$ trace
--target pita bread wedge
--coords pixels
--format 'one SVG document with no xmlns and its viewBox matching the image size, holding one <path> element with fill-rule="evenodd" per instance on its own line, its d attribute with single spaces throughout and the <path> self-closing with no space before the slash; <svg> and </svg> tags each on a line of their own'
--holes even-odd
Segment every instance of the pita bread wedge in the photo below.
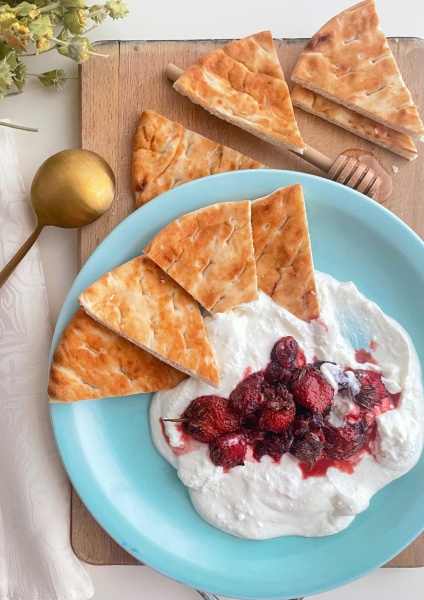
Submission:
<svg viewBox="0 0 424 600">
<path fill-rule="evenodd" d="M 211 113 L 271 143 L 283 148 L 287 148 L 302 154 L 305 146 L 298 129 L 288 89 L 270 31 L 264 31 L 227 44 L 202 56 L 197 62 L 186 70 L 176 81 L 173 87 L 180 93 L 188 97 Z"/>
<path fill-rule="evenodd" d="M 94 283 L 79 296 L 79 301 L 89 315 L 107 327 L 153 355 L 181 371 L 215 386 L 220 382 L 212 350 L 209 344 L 204 324 L 198 305 L 188 293 L 146 256 L 142 256 L 133 259 L 107 273 Z"/>
<path fill-rule="evenodd" d="M 135 201 L 138 208 L 157 196 L 184 183 L 209 175 L 236 170 L 263 168 L 262 164 L 232 149 L 212 141 L 186 128 L 182 125 L 152 111 L 142 111 L 134 140 L 132 158 L 132 185 Z"/>
<path fill-rule="evenodd" d="M 292 80 L 306 88 L 375 120 L 384 125 L 420 140 L 424 140 L 424 127 L 410 93 L 403 80 L 384 34 L 381 29 L 373 0 L 366 0 L 341 13 L 329 21 L 309 40 L 292 73 Z"/>
<path fill-rule="evenodd" d="M 65 329 L 55 351 L 50 371 L 48 391 L 50 402 L 69 402 L 107 397 L 111 397 L 171 389 L 187 377 L 184 373 L 171 367 L 100 324 L 85 313 L 84 308 L 79 308 Z"/>
<path fill-rule="evenodd" d="M 205 308 L 212 313 L 229 311 L 241 304 L 252 301 L 258 297 L 257 282 L 252 238 L 250 202 L 246 201 L 218 203 L 187 214 L 174 221 L 157 234 L 143 251 L 173 278 Z"/>
<path fill-rule="evenodd" d="M 415 159 L 418 155 L 416 147 L 411 137 L 405 134 L 387 127 L 350 109 L 345 107 L 319 95 L 312 91 L 295 84 L 291 93 L 293 105 L 343 128 L 400 156 L 409 160 Z"/>
<path fill-rule="evenodd" d="M 306 213 L 301 184 L 280 189 L 265 197 L 252 201 L 252 227 L 259 288 L 267 294 L 277 303 L 302 320 L 309 321 L 319 316 L 319 305 L 316 289 Z"/>
</svg>

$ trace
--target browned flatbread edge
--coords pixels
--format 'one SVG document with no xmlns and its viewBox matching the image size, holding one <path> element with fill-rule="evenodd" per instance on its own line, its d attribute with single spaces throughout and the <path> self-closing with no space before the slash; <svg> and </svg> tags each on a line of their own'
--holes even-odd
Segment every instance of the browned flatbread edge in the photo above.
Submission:
<svg viewBox="0 0 424 600">
<path fill-rule="evenodd" d="M 167 389 L 171 389 L 188 376 L 164 363 L 108 329 L 94 320 L 80 306 L 65 328 L 56 347 L 50 369 L 48 387 L 49 402 L 53 403 L 78 401 L 131 395 L 137 393 L 148 393 Z"/>
<path fill-rule="evenodd" d="M 290 98 L 288 87 L 278 58 L 270 31 L 263 31 L 227 44 L 209 52 L 201 57 L 182 74 L 175 82 L 173 86 L 179 93 L 190 98 L 194 103 L 198 104 L 213 115 L 225 120 L 279 147 L 303 154 L 305 146 L 298 128 Z M 280 103 L 283 98 L 287 100 L 285 109 L 291 113 L 284 117 L 287 123 L 290 119 L 294 129 L 290 134 L 283 135 L 272 129 L 263 127 L 256 119 L 254 124 L 237 113 L 237 109 L 232 106 L 231 110 L 225 111 L 221 100 L 219 109 L 195 90 L 206 83 L 203 75 L 213 64 L 213 70 L 219 72 L 219 67 L 221 56 L 237 43 L 241 49 L 244 45 L 249 53 L 249 42 L 256 39 L 260 40 L 259 44 L 263 49 L 266 45 L 270 46 L 275 63 L 274 72 L 268 76 L 276 78 L 284 88 L 284 93 L 280 92 Z M 238 62 L 245 65 L 249 61 L 238 58 Z M 222 81 L 228 81 L 222 75 Z"/>
<path fill-rule="evenodd" d="M 382 147 L 410 161 L 416 159 L 418 155 L 416 146 L 410 136 L 392 129 L 329 99 L 299 85 L 295 84 L 291 93 L 293 105 L 311 114 L 319 117 L 354 134 Z"/>
<path fill-rule="evenodd" d="M 219 144 L 161 115 L 150 110 L 143 110 L 140 116 L 133 142 L 131 161 L 131 180 L 132 190 L 137 208 L 145 204 L 159 195 L 187 182 L 218 173 L 240 170 L 266 168 L 263 164 L 229 147 Z"/>
<path fill-rule="evenodd" d="M 424 142 L 424 126 L 409 91 L 402 78 L 392 52 L 381 29 L 374 0 L 365 0 L 346 9 L 325 23 L 309 40 L 293 70 L 291 77 L 292 81 L 323 96 L 382 124 Z M 346 25 L 345 40 L 342 36 L 342 28 Z M 347 17 L 347 25 L 343 20 Z M 342 50 L 337 52 L 338 47 Z"/>
<path fill-rule="evenodd" d="M 266 196 L 252 201 L 252 226 L 259 287 L 278 304 L 302 320 L 308 322 L 319 317 L 319 305 L 314 276 L 314 268 L 306 213 L 301 184 L 281 188 Z"/>
<path fill-rule="evenodd" d="M 79 295 L 78 300 L 90 316 L 128 340 L 173 367 L 203 381 L 215 387 L 220 383 L 212 349 L 209 344 L 205 327 L 197 304 L 191 296 L 147 256 L 138 256 L 106 273 Z M 181 321 L 183 312 L 186 316 L 185 321 Z"/>
</svg>

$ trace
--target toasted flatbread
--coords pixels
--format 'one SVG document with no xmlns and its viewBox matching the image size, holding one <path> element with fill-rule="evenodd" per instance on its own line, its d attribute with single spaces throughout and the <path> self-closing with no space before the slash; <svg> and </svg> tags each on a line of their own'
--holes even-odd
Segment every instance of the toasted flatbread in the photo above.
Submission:
<svg viewBox="0 0 424 600">
<path fill-rule="evenodd" d="M 377 121 L 391 128 L 421 140 L 424 140 L 424 127 L 410 93 L 403 80 L 386 38 L 379 25 L 379 20 L 373 0 L 366 0 L 340 13 L 329 21 L 309 40 L 292 73 L 292 80 L 300 85 Z"/>
<path fill-rule="evenodd" d="M 346 107 L 336 103 L 312 91 L 295 84 L 291 93 L 293 105 L 343 128 L 348 131 L 380 146 L 400 156 L 409 160 L 415 159 L 418 155 L 416 147 L 411 137 L 405 134 L 387 127 Z"/>
<path fill-rule="evenodd" d="M 258 286 L 277 303 L 302 320 L 309 321 L 319 316 L 319 306 L 314 277 L 314 271 L 305 206 L 301 185 L 298 184 L 282 188 L 265 197 L 252 201 L 252 226 L 258 282 Z"/>
<path fill-rule="evenodd" d="M 182 125 L 152 111 L 142 111 L 134 140 L 132 158 L 132 185 L 136 206 L 140 207 L 159 195 L 182 184 L 208 175 L 237 170 L 264 168 L 264 165 L 232 149 L 217 143 L 187 129 Z"/>
<path fill-rule="evenodd" d="M 188 376 L 161 361 L 100 324 L 87 315 L 83 308 L 79 308 L 66 327 L 56 348 L 51 366 L 48 390 L 50 402 L 69 402 L 107 397 L 123 396 L 138 393 L 143 393 L 171 389 Z"/>
<path fill-rule="evenodd" d="M 212 313 L 229 311 L 241 304 L 252 301 L 258 297 L 258 291 L 252 237 L 250 201 L 243 201 L 214 204 L 185 215 L 174 221 L 157 234 L 143 251 L 173 278 L 205 308 Z"/>
<path fill-rule="evenodd" d="M 204 108 L 211 113 L 271 143 L 283 148 L 288 148 L 299 153 L 303 153 L 305 146 L 297 126 L 288 89 L 270 31 L 265 31 L 227 44 L 204 55 L 178 78 L 174 84 L 176 90 Z"/>
<path fill-rule="evenodd" d="M 79 301 L 89 315 L 107 327 L 153 355 L 181 371 L 215 386 L 220 382 L 212 350 L 209 344 L 205 327 L 198 305 L 188 293 L 146 256 L 142 256 L 133 259 L 107 273 L 94 283 L 79 296 Z"/>
</svg>

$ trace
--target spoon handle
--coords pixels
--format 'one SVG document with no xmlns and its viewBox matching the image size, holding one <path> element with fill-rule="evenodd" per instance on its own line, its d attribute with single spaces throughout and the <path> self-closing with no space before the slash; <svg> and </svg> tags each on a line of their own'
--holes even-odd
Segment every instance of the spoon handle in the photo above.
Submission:
<svg viewBox="0 0 424 600">
<path fill-rule="evenodd" d="M 21 261 L 36 241 L 44 226 L 37 223 L 37 227 L 34 231 L 22 246 L 10 261 L 6 265 L 0 272 L 0 289 L 6 281 L 10 275 Z"/>
</svg>

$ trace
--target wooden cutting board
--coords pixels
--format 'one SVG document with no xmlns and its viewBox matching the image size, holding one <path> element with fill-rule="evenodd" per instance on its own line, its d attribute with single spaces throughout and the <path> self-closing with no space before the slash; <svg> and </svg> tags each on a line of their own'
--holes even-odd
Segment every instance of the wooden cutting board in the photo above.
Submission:
<svg viewBox="0 0 424 600">
<path fill-rule="evenodd" d="M 80 268 L 105 236 L 134 209 L 130 186 L 130 167 L 132 142 L 140 112 L 144 109 L 151 109 L 207 137 L 238 150 L 273 168 L 296 170 L 319 175 L 323 174 L 300 158 L 286 151 L 282 151 L 229 124 L 214 117 L 174 91 L 163 73 L 169 61 L 185 69 L 202 54 L 222 44 L 223 41 L 206 41 L 122 42 L 108 42 L 97 45 L 98 51 L 108 55 L 108 59 L 92 59 L 82 66 L 80 73 L 81 145 L 102 155 L 111 164 L 117 179 L 117 194 L 111 209 L 100 219 L 90 226 L 79 230 L 78 263 Z M 420 201 L 424 186 L 424 150 L 416 161 L 409 162 L 320 119 L 297 110 L 299 126 L 305 142 L 335 159 L 344 149 L 355 148 L 373 150 L 386 169 L 393 175 L 394 193 L 385 205 L 424 238 L 424 203 Z M 74 550 L 81 559 L 94 565 L 129 564 L 140 564 L 109 537 L 90 515 L 73 490 L 71 535 Z M 405 80 L 418 106 L 424 106 L 424 40 L 396 37 L 390 44 Z M 424 566 L 424 533 L 409 547 L 387 565 L 391 567 L 413 567 Z M 276 40 L 276 46 L 285 74 L 289 76 L 306 40 Z"/>
</svg>

